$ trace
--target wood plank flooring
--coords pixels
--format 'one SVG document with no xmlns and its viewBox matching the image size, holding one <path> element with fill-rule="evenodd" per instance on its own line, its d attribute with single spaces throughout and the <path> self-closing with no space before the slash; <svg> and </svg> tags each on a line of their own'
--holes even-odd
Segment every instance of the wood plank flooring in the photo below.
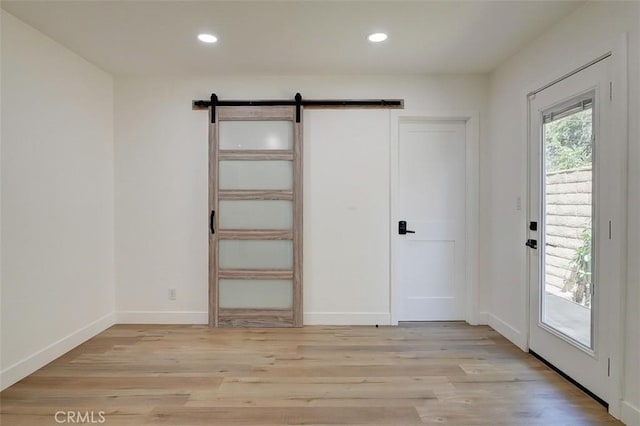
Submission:
<svg viewBox="0 0 640 426">
<path fill-rule="evenodd" d="M 289 425 L 300 424 L 349 425 L 353 424 L 398 425 L 448 424 L 461 425 L 620 425 L 597 403 L 528 354 L 522 352 L 487 326 L 472 327 L 463 323 L 428 323 L 403 327 L 306 327 L 299 329 L 212 329 L 202 326 L 116 325 L 0 393 L 0 422 L 2 426 L 25 425 L 56 425 L 55 412 L 93 413 L 94 425 L 104 417 L 104 425 Z"/>
</svg>

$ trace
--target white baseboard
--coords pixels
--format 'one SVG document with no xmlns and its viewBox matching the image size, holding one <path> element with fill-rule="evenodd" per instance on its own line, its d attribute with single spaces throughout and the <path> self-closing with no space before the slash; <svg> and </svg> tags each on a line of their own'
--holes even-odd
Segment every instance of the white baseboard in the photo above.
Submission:
<svg viewBox="0 0 640 426">
<path fill-rule="evenodd" d="M 108 328 L 115 324 L 115 317 L 112 312 L 98 319 L 40 350 L 8 367 L 0 372 L 0 391 L 10 386 L 66 353 Z"/>
<path fill-rule="evenodd" d="M 117 324 L 208 324 L 208 311 L 118 311 L 116 314 L 116 320 Z"/>
<path fill-rule="evenodd" d="M 490 314 L 487 312 L 478 312 L 477 317 L 477 324 L 475 325 L 489 325 L 489 320 Z"/>
<path fill-rule="evenodd" d="M 208 312 L 204 311 L 118 311 L 116 314 L 116 324 L 208 324 Z M 304 325 L 390 325 L 390 314 L 387 312 L 308 312 L 304 314 Z"/>
<path fill-rule="evenodd" d="M 620 419 L 625 425 L 630 426 L 640 426 L 640 408 L 634 405 L 627 401 L 622 401 L 621 406 L 621 414 Z"/>
<path fill-rule="evenodd" d="M 304 325 L 390 325 L 391 317 L 389 312 L 306 312 L 304 315 Z"/>
<path fill-rule="evenodd" d="M 517 346 L 524 351 L 528 351 L 528 346 L 525 335 L 498 317 L 488 312 L 488 325 L 503 336 L 509 340 Z"/>
</svg>

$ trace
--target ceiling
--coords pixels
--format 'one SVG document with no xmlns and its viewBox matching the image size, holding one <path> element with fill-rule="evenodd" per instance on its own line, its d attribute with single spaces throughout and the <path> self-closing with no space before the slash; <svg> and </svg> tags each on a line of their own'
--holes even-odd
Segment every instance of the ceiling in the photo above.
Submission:
<svg viewBox="0 0 640 426">
<path fill-rule="evenodd" d="M 175 1 L 147 0 L 105 1 L 2 0 L 2 8 L 109 72 L 118 75 L 292 74 L 369 74 L 480 73 L 489 72 L 502 61 L 582 3 L 578 1 L 400 1 L 269 1 Z M 200 32 L 211 32 L 219 37 L 218 43 L 209 46 L 196 40 Z M 367 34 L 379 31 L 390 34 L 387 42 L 372 44 L 366 40 Z"/>
</svg>

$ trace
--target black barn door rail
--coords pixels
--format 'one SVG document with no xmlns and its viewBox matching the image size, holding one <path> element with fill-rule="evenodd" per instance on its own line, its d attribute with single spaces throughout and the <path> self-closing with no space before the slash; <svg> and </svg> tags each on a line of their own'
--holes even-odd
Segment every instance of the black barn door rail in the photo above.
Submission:
<svg viewBox="0 0 640 426">
<path fill-rule="evenodd" d="M 400 99 L 395 99 L 387 100 L 383 99 L 377 100 L 372 99 L 368 100 L 342 100 L 338 99 L 330 100 L 319 100 L 303 99 L 299 92 L 294 99 L 286 100 L 219 100 L 216 94 L 212 94 L 209 100 L 196 100 L 192 102 L 192 110 L 203 110 L 212 107 L 213 109 L 211 116 L 212 122 L 215 122 L 215 108 L 219 106 L 296 106 L 296 122 L 300 122 L 300 107 L 319 109 L 357 108 L 404 109 L 404 100 Z"/>
</svg>

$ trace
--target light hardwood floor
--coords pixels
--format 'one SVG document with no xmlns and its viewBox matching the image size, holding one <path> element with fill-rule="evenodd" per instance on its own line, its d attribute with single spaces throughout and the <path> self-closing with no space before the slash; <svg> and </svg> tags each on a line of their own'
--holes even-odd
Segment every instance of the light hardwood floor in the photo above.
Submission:
<svg viewBox="0 0 640 426">
<path fill-rule="evenodd" d="M 210 425 L 367 424 L 390 425 L 450 424 L 463 425 L 593 425 L 620 424 L 607 414 L 605 409 L 531 356 L 522 352 L 487 326 L 472 327 L 462 323 L 428 323 L 401 327 L 306 327 L 299 329 L 212 329 L 201 326 L 118 325 L 107 330 L 1 393 L 0 425 L 56 425 L 54 415 L 57 411 L 94 412 L 94 422 L 100 421 L 99 412 L 104 411 L 104 425 Z"/>
</svg>

